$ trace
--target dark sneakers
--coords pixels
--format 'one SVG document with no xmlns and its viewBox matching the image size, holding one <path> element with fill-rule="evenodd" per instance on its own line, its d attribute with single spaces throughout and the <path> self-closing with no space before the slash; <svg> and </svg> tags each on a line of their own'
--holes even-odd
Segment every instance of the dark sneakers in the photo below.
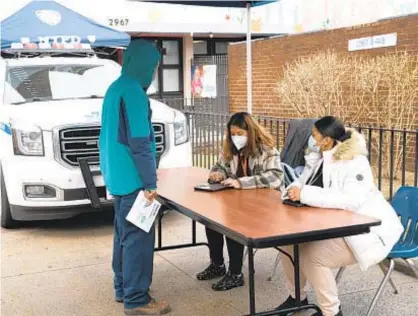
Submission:
<svg viewBox="0 0 418 316">
<path fill-rule="evenodd" d="M 293 308 L 297 307 L 296 304 L 296 299 L 295 299 L 290 296 L 285 300 L 287 301 L 284 302 L 275 309 L 277 310 L 281 310 Z M 301 301 L 301 305 L 306 305 L 308 304 L 308 300 L 306 297 L 306 299 Z M 294 313 L 292 313 L 280 312 L 276 315 L 290 315 Z"/>
<path fill-rule="evenodd" d="M 244 277 L 242 273 L 238 275 L 232 274 L 229 270 L 228 273 L 218 282 L 212 285 L 212 289 L 215 291 L 226 291 L 234 288 L 243 286 L 244 284 Z"/>
<path fill-rule="evenodd" d="M 236 287 L 244 286 L 244 279 L 243 274 L 235 275 L 230 272 L 226 273 L 226 269 L 224 264 L 222 265 L 216 265 L 212 263 L 205 270 L 197 274 L 196 277 L 197 279 L 202 281 L 207 280 L 211 280 L 220 277 L 224 277 L 220 281 L 212 285 L 212 289 L 215 291 L 226 291 Z"/>
<path fill-rule="evenodd" d="M 216 265 L 212 263 L 204 270 L 196 275 L 196 278 L 201 281 L 210 280 L 220 277 L 223 277 L 226 273 L 226 269 L 224 264 L 222 265 Z"/>
</svg>

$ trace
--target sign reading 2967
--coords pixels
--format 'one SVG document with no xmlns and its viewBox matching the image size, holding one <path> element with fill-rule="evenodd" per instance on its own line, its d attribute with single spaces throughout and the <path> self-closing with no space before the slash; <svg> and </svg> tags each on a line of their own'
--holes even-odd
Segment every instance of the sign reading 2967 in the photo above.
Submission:
<svg viewBox="0 0 418 316">
<path fill-rule="evenodd" d="M 129 23 L 129 19 L 127 18 L 109 18 L 108 21 L 110 26 L 112 27 L 123 26 L 127 26 Z"/>
</svg>

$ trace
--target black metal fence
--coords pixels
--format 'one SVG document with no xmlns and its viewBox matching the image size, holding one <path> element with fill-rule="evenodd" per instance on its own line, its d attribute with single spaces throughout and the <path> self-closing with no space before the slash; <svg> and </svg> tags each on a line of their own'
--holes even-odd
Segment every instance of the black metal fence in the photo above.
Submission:
<svg viewBox="0 0 418 316">
<path fill-rule="evenodd" d="M 185 112 L 201 112 L 208 113 L 206 112 L 215 113 L 221 113 L 225 114 L 229 113 L 228 102 L 228 97 L 219 96 L 216 98 L 193 98 L 191 99 L 180 97 L 154 98 L 157 100 L 175 109 Z"/>
<path fill-rule="evenodd" d="M 417 186 L 418 182 L 418 130 L 407 130 L 386 128 L 367 126 L 352 126 L 364 135 L 366 139 L 369 157 L 370 162 L 376 179 L 376 183 L 379 189 L 390 199 L 399 187 L 404 185 L 413 186 Z M 206 168 L 210 168 L 217 160 L 222 146 L 224 134 L 229 117 L 229 114 L 220 113 L 188 111 L 186 113 L 189 120 L 191 137 L 193 149 L 193 162 L 195 166 Z M 281 150 L 285 141 L 289 120 L 272 117 L 257 117 L 258 121 L 262 125 L 272 134 L 275 139 L 277 148 Z"/>
</svg>

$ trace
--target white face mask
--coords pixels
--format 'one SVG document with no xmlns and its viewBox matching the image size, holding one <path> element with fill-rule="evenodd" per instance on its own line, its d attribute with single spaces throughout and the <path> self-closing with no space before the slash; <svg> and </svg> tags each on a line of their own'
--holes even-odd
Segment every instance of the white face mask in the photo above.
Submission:
<svg viewBox="0 0 418 316">
<path fill-rule="evenodd" d="M 248 137 L 246 136 L 232 136 L 231 138 L 233 143 L 237 150 L 240 150 L 246 146 L 248 141 Z"/>
<path fill-rule="evenodd" d="M 309 139 L 308 144 L 309 149 L 313 152 L 318 153 L 320 152 L 320 148 L 317 144 L 315 140 L 312 135 L 311 135 Z"/>
</svg>

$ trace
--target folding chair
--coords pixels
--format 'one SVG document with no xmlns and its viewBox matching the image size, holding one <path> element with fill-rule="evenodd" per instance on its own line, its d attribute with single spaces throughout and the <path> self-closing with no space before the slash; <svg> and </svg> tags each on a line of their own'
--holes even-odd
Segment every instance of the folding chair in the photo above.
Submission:
<svg viewBox="0 0 418 316">
<path fill-rule="evenodd" d="M 273 269 L 270 276 L 267 279 L 267 281 L 271 281 L 275 274 L 278 266 L 280 262 L 280 253 L 279 249 L 275 247 L 275 249 L 279 252 L 277 256 L 276 257 Z M 244 254 L 244 260 L 242 261 L 245 261 L 245 259 L 248 254 L 248 250 L 246 247 Z M 255 249 L 254 251 L 254 255 L 255 255 L 258 249 Z"/>
<path fill-rule="evenodd" d="M 312 128 L 316 120 L 314 119 L 294 119 L 289 122 L 288 128 L 284 145 L 281 151 L 281 162 L 293 168 L 305 165 L 305 150 L 307 147 L 309 138 L 312 132 Z"/>
<path fill-rule="evenodd" d="M 408 264 L 418 279 L 418 269 L 411 259 L 417 257 L 418 257 L 418 187 L 401 187 L 394 196 L 391 203 L 400 218 L 405 230 L 404 234 L 392 250 L 388 257 L 389 265 L 387 269 L 382 261 L 379 265 L 384 275 L 384 277 L 374 297 L 368 311 L 367 316 L 371 315 L 382 293 L 388 280 L 394 289 L 395 295 L 399 292 L 396 285 L 390 277 L 395 265 L 395 259 L 402 259 Z M 344 267 L 339 269 L 336 278 L 337 283 L 339 282 L 346 268 Z"/>
<path fill-rule="evenodd" d="M 304 167 L 298 168 L 300 169 L 293 168 L 287 164 L 286 163 L 282 163 L 281 165 L 283 170 L 284 175 L 284 179 L 285 187 L 287 187 L 299 178 L 302 172 Z"/>
</svg>

